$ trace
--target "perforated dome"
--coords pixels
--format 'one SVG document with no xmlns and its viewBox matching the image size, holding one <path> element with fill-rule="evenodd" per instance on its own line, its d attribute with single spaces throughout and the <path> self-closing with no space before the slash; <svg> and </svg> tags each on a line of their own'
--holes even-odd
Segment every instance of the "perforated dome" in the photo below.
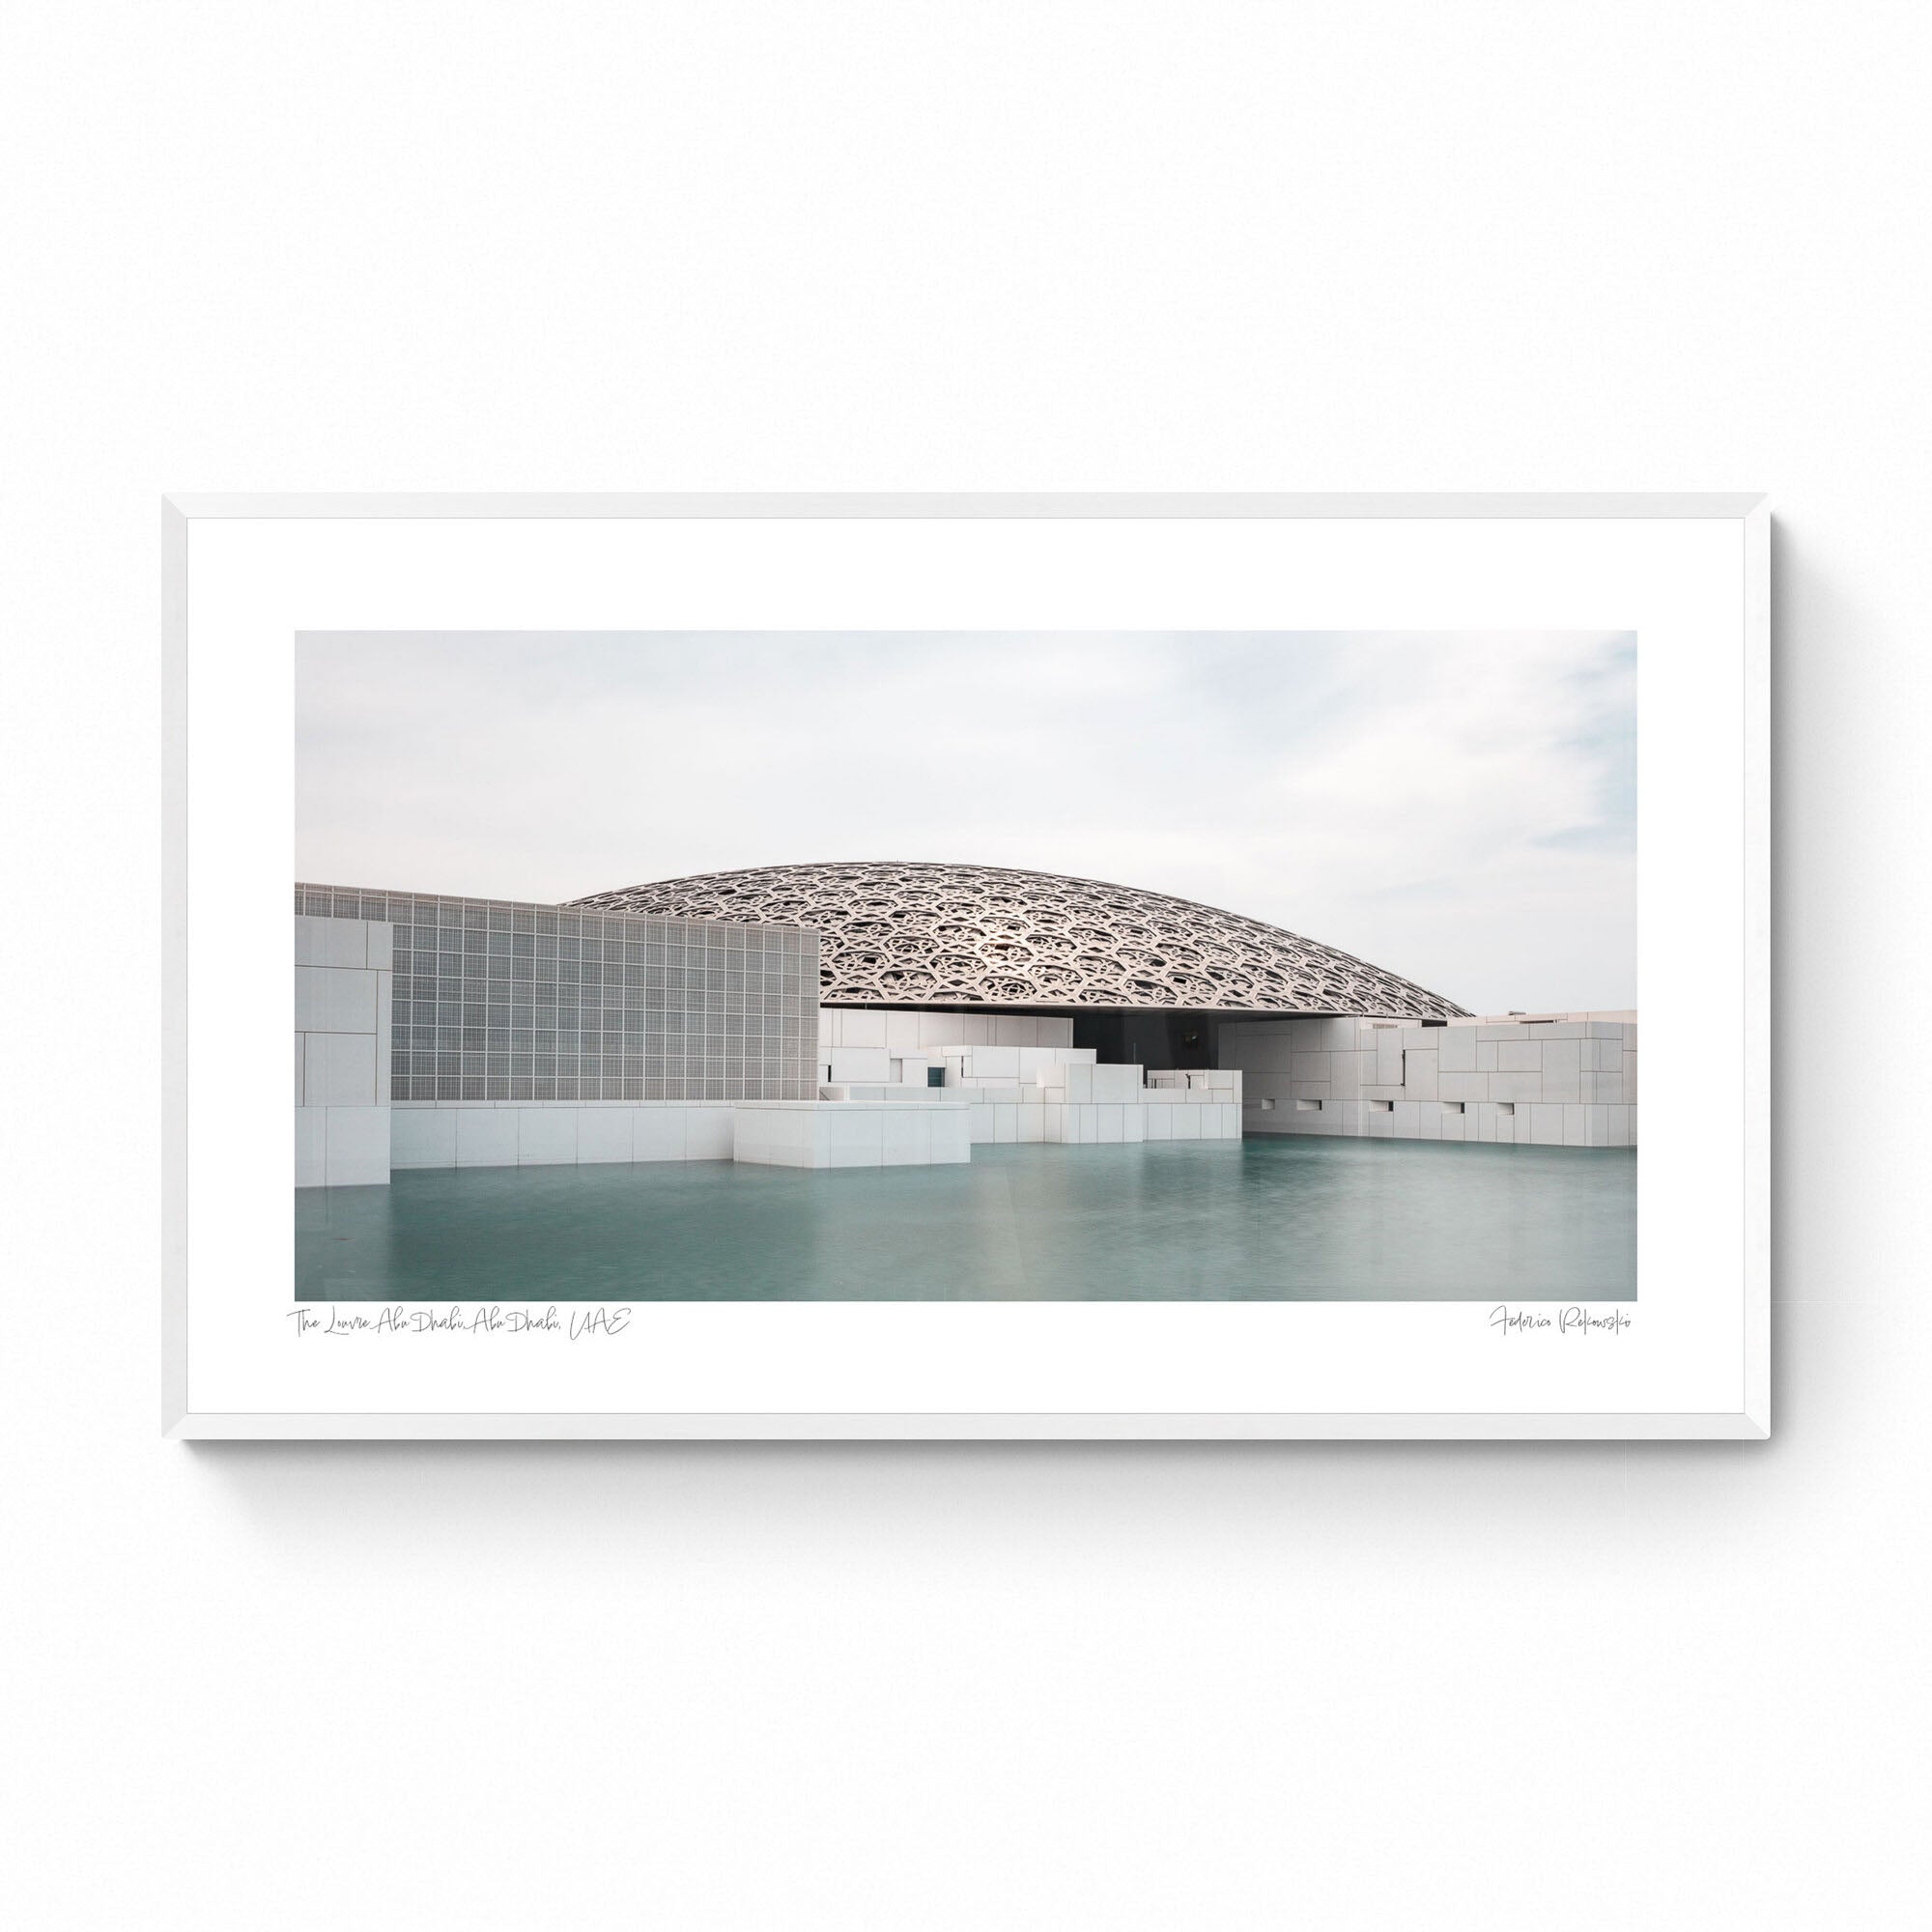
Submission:
<svg viewBox="0 0 1932 1932">
<path fill-rule="evenodd" d="M 1326 946 L 1259 922 L 1167 895 L 1101 882 L 997 867 L 927 863 L 837 863 L 755 868 L 685 877 L 594 895 L 572 902 L 579 908 L 679 919 L 782 923 L 811 927 L 821 935 L 821 1002 L 830 1005 L 946 1005 L 1127 1009 L 1181 1008 L 1240 1012 L 1353 1014 L 1417 1018 L 1460 1017 L 1463 1009 L 1436 994 Z"/>
</svg>

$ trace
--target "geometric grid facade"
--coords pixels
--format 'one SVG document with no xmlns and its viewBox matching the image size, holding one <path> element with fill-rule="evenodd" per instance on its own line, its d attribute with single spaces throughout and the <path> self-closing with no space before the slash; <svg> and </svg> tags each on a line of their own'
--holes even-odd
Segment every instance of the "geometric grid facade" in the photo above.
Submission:
<svg viewBox="0 0 1932 1932">
<path fill-rule="evenodd" d="M 1095 881 L 990 867 L 893 861 L 774 867 L 686 877 L 595 895 L 571 902 L 576 908 L 685 919 L 770 922 L 814 929 L 822 938 L 818 999 L 827 1006 L 923 1005 L 1190 1009 L 1447 1019 L 1464 1010 L 1442 997 L 1334 949 L 1260 922 L 1166 895 Z"/>
<path fill-rule="evenodd" d="M 297 884 L 296 913 L 390 922 L 394 926 L 390 1098 L 394 1100 L 709 1100 L 813 1098 L 817 1091 L 817 937 L 794 928 L 728 921 L 611 915 L 548 905 Z"/>
</svg>

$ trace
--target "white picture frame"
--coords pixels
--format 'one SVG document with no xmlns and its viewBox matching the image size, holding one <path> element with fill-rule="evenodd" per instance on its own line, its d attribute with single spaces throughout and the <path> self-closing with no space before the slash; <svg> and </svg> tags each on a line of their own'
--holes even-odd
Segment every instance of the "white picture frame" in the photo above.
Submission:
<svg viewBox="0 0 1932 1932">
<path fill-rule="evenodd" d="M 165 788 L 163 1433 L 172 1437 L 806 1439 L 1764 1438 L 1770 1432 L 1769 504 L 1760 495 L 1518 497 L 172 497 L 163 501 Z M 430 1331 L 381 1345 L 291 1340 L 286 1276 L 274 1281 L 276 1208 L 258 1199 L 243 1095 L 258 1077 L 244 1051 L 221 1062 L 215 1012 L 231 929 L 288 894 L 289 652 L 304 628 L 819 628 L 837 616 L 936 628 L 1012 624 L 1438 628 L 1581 622 L 1636 629 L 1644 651 L 1643 795 L 1673 795 L 1673 838 L 1643 845 L 1645 1007 L 1673 973 L 1704 975 L 1682 998 L 1724 1001 L 1723 1088 L 1699 1134 L 1710 1177 L 1701 1193 L 1663 1165 L 1640 1170 L 1649 1218 L 1634 1341 L 1473 1337 L 1428 1304 L 1274 1307 L 1270 1321 L 1216 1305 L 1141 1307 L 1108 1326 L 1090 1304 L 939 1308 L 947 1332 L 1027 1368 L 980 1406 L 892 1400 L 894 1350 L 934 1351 L 902 1309 L 751 1304 L 711 1311 L 709 1325 L 606 1344 Z M 805 1322 L 827 1341 L 824 1404 L 776 1400 Z M 611 1395 L 668 1388 L 698 1358 L 697 1401 L 626 1406 Z M 1669 954 L 1670 923 L 1695 916 L 1695 962 Z M 1647 1107 L 1668 1106 L 1669 1076 L 1646 1064 Z M 1269 1407 L 1270 1350 L 1293 1387 Z M 257 963 L 286 959 L 286 920 Z M 734 1358 L 754 1400 L 730 1401 Z"/>
</svg>

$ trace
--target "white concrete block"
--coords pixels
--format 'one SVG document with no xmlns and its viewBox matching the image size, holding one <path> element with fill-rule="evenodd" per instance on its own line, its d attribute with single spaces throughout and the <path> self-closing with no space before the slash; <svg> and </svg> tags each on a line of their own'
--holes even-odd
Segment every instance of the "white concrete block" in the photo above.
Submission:
<svg viewBox="0 0 1932 1932">
<path fill-rule="evenodd" d="M 1094 1102 L 1118 1104 L 1134 1102 L 1142 1090 L 1142 1068 L 1137 1065 L 1094 1065 L 1091 1070 L 1091 1090 Z"/>
<path fill-rule="evenodd" d="M 884 1083 L 891 1078 L 891 1057 L 883 1045 L 873 1047 L 832 1047 L 825 1056 L 831 1067 L 830 1078 L 834 1083 Z M 858 1015 L 846 1014 L 847 1022 Z"/>
<path fill-rule="evenodd" d="M 1506 1072 L 1528 1072 L 1540 1074 L 1543 1070 L 1543 1048 L 1541 1042 L 1528 1039 L 1506 1039 L 1498 1042 L 1497 1069 Z"/>
<path fill-rule="evenodd" d="M 933 1114 L 924 1109 L 898 1108 L 881 1116 L 881 1165 L 928 1165 L 931 1158 Z"/>
<path fill-rule="evenodd" d="M 350 1185 L 388 1185 L 390 1179 L 390 1109 L 385 1106 L 327 1107 L 326 1151 L 326 1184 L 331 1187 Z M 310 1106 L 303 1112 L 319 1111 Z"/>
<path fill-rule="evenodd" d="M 1528 1110 L 1531 1126 L 1530 1138 L 1533 1144 L 1560 1146 L 1565 1144 L 1565 1110 L 1562 1105 L 1539 1103 L 1530 1106 Z"/>
<path fill-rule="evenodd" d="M 1476 1071 L 1476 1028 L 1452 1025 L 1438 1031 L 1439 1073 Z"/>
<path fill-rule="evenodd" d="M 845 1048 L 885 1050 L 888 1045 L 887 1021 L 885 1012 L 866 1009 L 846 1009 L 843 1012 L 843 1037 L 841 1043 Z"/>
<path fill-rule="evenodd" d="M 532 1107 L 508 1110 L 517 1122 L 517 1159 L 519 1165 L 575 1164 L 578 1156 L 578 1119 L 581 1110 L 573 1107 Z"/>
<path fill-rule="evenodd" d="M 849 1112 L 837 1108 L 824 1111 L 817 1119 L 824 1133 L 825 1164 L 832 1167 L 880 1166 L 883 1162 L 884 1110 L 855 1109 Z"/>
<path fill-rule="evenodd" d="M 1065 1077 L 1064 1087 L 1066 1102 L 1070 1105 L 1089 1104 L 1093 1102 L 1094 1091 L 1094 1084 L 1097 1067 L 1090 1064 L 1068 1064 L 1064 1067 Z"/>
<path fill-rule="evenodd" d="M 407 1107 L 392 1110 L 390 1161 L 394 1169 L 450 1168 L 456 1165 L 457 1111 L 448 1109 Z"/>
<path fill-rule="evenodd" d="M 930 1115 L 930 1147 L 929 1159 L 931 1164 L 954 1164 L 971 1162 L 971 1147 L 967 1110 L 962 1107 L 946 1107 Z"/>
<path fill-rule="evenodd" d="M 696 1105 L 685 1108 L 685 1158 L 698 1160 L 721 1160 L 732 1158 L 732 1108 L 728 1105 Z"/>
<path fill-rule="evenodd" d="M 518 1114 L 526 1110 L 485 1107 L 456 1109 L 456 1166 L 513 1166 L 518 1164 Z"/>
<path fill-rule="evenodd" d="M 378 974 L 379 986 L 376 1074 L 378 1104 L 388 1104 L 392 1096 L 393 1081 L 393 972 L 385 970 Z"/>
<path fill-rule="evenodd" d="M 684 1109 L 673 1106 L 655 1105 L 638 1109 L 635 1114 L 633 1160 L 640 1162 L 685 1159 L 685 1133 Z"/>
<path fill-rule="evenodd" d="M 294 1104 L 298 1108 L 303 1105 L 303 1079 L 306 1035 L 298 1032 L 293 1035 L 294 1048 Z"/>
<path fill-rule="evenodd" d="M 582 1164 L 630 1163 L 634 1158 L 636 1134 L 635 1122 L 636 1108 L 599 1106 L 583 1108 L 577 1113 L 576 1159 Z"/>
<path fill-rule="evenodd" d="M 1543 1047 L 1544 1099 L 1551 1101 L 1580 1101 L 1580 1073 L 1582 1041 L 1579 1037 L 1545 1040 Z"/>
<path fill-rule="evenodd" d="M 369 968 L 389 971 L 393 969 L 393 923 L 386 921 L 363 922 L 366 937 L 366 963 Z"/>
<path fill-rule="evenodd" d="M 388 1096 L 379 1093 L 377 1081 L 378 1043 L 374 1033 L 310 1033 L 304 1036 L 305 1051 L 302 1089 L 306 1106 L 373 1107 Z"/>
<path fill-rule="evenodd" d="M 298 1188 L 326 1185 L 327 1113 L 325 1109 L 298 1107 L 294 1111 L 294 1146 L 295 1186 Z"/>
<path fill-rule="evenodd" d="M 1020 1057 L 1018 1047 L 1010 1045 L 985 1045 L 973 1047 L 969 1059 L 971 1077 L 976 1081 L 1016 1081 L 1020 1076 Z"/>
<path fill-rule="evenodd" d="M 1404 1056 L 1404 1086 L 1409 1096 L 1417 1102 L 1434 1102 L 1437 1099 L 1438 1057 L 1436 1051 L 1426 1049 L 1406 1049 Z"/>
<path fill-rule="evenodd" d="M 1037 1105 L 1021 1105 L 1017 1110 L 1017 1141 L 1022 1144 L 1037 1144 L 1044 1141 L 1044 1107 Z"/>
<path fill-rule="evenodd" d="M 985 1145 L 992 1144 L 994 1137 L 993 1108 L 990 1103 L 977 1100 L 969 1104 L 968 1116 L 970 1140 L 975 1144 Z"/>
<path fill-rule="evenodd" d="M 1543 1080 L 1540 1072 L 1500 1071 L 1488 1076 L 1490 1096 L 1493 1100 L 1527 1104 L 1543 1098 Z"/>
<path fill-rule="evenodd" d="M 295 915 L 295 964 L 301 966 L 363 969 L 368 965 L 368 926 L 361 921 L 315 916 Z"/>
<path fill-rule="evenodd" d="M 294 1028 L 298 1032 L 375 1033 L 378 1024 L 379 976 L 360 969 L 298 966 L 294 975 Z"/>
<path fill-rule="evenodd" d="M 1017 1117 L 1019 1110 L 1017 1102 L 1001 1101 L 991 1104 L 993 1138 L 995 1144 L 1015 1144 L 1018 1138 L 1018 1125 Z"/>
<path fill-rule="evenodd" d="M 1257 1030 L 1251 1035 L 1234 1036 L 1224 1030 L 1221 1038 L 1221 1055 L 1225 1064 L 1237 1065 L 1249 1072 L 1289 1072 L 1296 1049 L 1289 1032 L 1285 1029 L 1272 1035 Z M 1318 1050 L 1312 1047 L 1300 1050 Z"/>
</svg>

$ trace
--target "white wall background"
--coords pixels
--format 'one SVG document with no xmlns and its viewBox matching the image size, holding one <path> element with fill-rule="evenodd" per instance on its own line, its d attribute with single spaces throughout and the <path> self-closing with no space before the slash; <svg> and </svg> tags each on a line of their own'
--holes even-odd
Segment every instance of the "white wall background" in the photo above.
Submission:
<svg viewBox="0 0 1932 1932">
<path fill-rule="evenodd" d="M 1928 447 L 1925 16 L 1911 6 L 1254 6 L 102 7 L 15 9 L 0 71 L 0 460 L 5 504 L 10 1075 L 0 1588 L 0 1918 L 37 1927 L 714 1927 L 1901 1925 L 1922 1911 L 1927 1533 L 1922 1116 L 1900 1053 L 1923 981 Z M 156 1438 L 157 1113 L 156 1094 L 158 493 L 347 488 L 1759 488 L 1778 493 L 1780 1107 L 1777 1438 L 1765 1448 L 858 1449 L 164 1447 Z M 86 999 L 49 1000 L 46 957 Z"/>
</svg>

